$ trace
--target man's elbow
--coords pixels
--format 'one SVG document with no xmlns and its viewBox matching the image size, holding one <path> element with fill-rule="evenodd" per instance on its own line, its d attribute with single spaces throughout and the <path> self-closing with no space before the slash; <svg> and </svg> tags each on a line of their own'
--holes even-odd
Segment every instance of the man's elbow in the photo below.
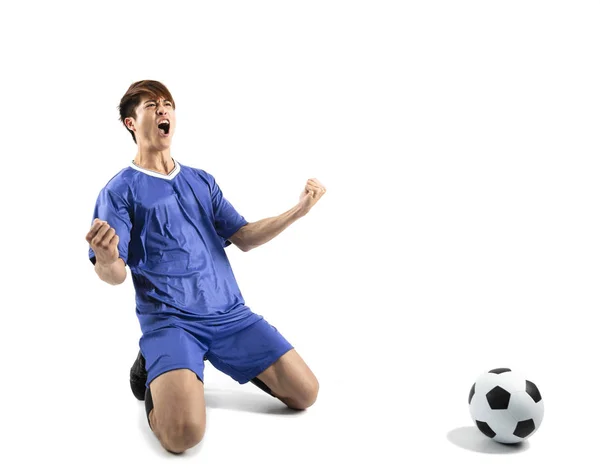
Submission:
<svg viewBox="0 0 600 476">
<path fill-rule="evenodd" d="M 123 284 L 126 280 L 127 276 L 127 273 L 125 269 L 124 268 L 122 274 L 120 274 L 114 277 L 114 281 L 111 283 L 110 284 L 114 285 L 116 285 L 114 286 Z"/>
<path fill-rule="evenodd" d="M 127 274 L 124 260 L 120 257 L 116 262 L 108 266 L 95 262 L 95 271 L 99 278 L 103 281 L 113 286 L 121 284 L 126 280 Z"/>
<path fill-rule="evenodd" d="M 234 244 L 243 252 L 248 252 L 255 247 L 248 243 L 248 232 L 247 234 L 249 224 L 243 226 L 235 233 L 229 238 L 229 241 Z"/>
<path fill-rule="evenodd" d="M 238 243 L 231 241 L 243 252 L 247 252 L 254 248 L 242 242 L 236 242 Z"/>
<path fill-rule="evenodd" d="M 119 268 L 119 272 L 115 277 L 115 285 L 119 285 L 124 283 L 127 277 L 126 265 L 125 264 L 122 258 L 120 258 L 116 261 L 119 263 L 118 270 Z"/>
<path fill-rule="evenodd" d="M 116 286 L 124 283 L 126 279 L 126 274 L 124 277 L 120 277 L 116 278 L 112 276 L 108 276 L 102 275 L 97 273 L 100 280 L 112 286 Z"/>
</svg>

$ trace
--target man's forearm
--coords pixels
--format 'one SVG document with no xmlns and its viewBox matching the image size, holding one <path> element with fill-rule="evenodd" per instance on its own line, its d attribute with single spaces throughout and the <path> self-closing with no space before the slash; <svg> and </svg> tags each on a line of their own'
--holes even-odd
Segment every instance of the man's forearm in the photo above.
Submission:
<svg viewBox="0 0 600 476">
<path fill-rule="evenodd" d="M 117 259 L 112 265 L 105 265 L 97 261 L 95 265 L 95 270 L 100 279 L 112 285 L 116 285 L 121 284 L 125 281 L 126 277 L 126 272 L 124 264 L 121 259 Z"/>
<path fill-rule="evenodd" d="M 246 251 L 266 243 L 278 235 L 290 225 L 300 218 L 305 215 L 298 206 L 294 207 L 278 216 L 262 219 L 255 222 L 249 223 L 240 229 L 242 242 Z"/>
</svg>

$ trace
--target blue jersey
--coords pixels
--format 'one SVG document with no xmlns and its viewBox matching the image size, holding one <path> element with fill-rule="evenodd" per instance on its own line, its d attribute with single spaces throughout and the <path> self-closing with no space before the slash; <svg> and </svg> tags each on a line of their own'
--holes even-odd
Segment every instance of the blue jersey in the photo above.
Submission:
<svg viewBox="0 0 600 476">
<path fill-rule="evenodd" d="M 116 174 L 99 193 L 92 220 L 96 218 L 107 221 L 119 237 L 118 250 L 120 258 L 129 266 L 136 293 L 136 311 L 143 333 L 173 324 L 180 320 L 203 320 L 210 325 L 226 324 L 255 314 L 246 306 L 224 249 L 232 243 L 228 239 L 247 222 L 223 195 L 213 176 L 203 170 L 182 165 L 175 161 L 175 168 L 168 176 L 139 167 L 133 163 Z M 90 246 L 89 258 L 95 265 L 96 257 Z"/>
</svg>

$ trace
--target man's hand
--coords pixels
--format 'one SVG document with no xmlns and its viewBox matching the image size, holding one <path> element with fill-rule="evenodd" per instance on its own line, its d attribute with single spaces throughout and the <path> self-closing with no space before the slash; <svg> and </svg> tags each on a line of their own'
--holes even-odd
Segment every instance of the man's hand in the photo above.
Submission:
<svg viewBox="0 0 600 476">
<path fill-rule="evenodd" d="M 95 218 L 92 227 L 86 236 L 86 240 L 90 245 L 96 256 L 96 260 L 103 265 L 108 266 L 116 262 L 119 257 L 118 246 L 119 238 L 114 229 L 105 221 Z"/>
<path fill-rule="evenodd" d="M 304 189 L 300 197 L 299 206 L 302 214 L 305 215 L 318 201 L 325 193 L 326 191 L 325 187 L 316 179 L 313 178 L 308 180 Z"/>
</svg>

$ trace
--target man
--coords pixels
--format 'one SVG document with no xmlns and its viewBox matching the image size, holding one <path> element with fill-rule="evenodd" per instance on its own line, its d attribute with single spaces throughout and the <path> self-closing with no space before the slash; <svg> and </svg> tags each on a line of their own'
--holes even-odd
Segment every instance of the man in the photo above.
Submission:
<svg viewBox="0 0 600 476">
<path fill-rule="evenodd" d="M 271 240 L 299 218 L 305 216 L 326 191 L 317 179 L 308 180 L 297 205 L 280 215 L 250 223 L 226 200 L 214 177 L 206 171 L 182 165 L 170 156 L 170 147 L 176 126 L 175 103 L 168 89 L 158 81 L 144 80 L 132 84 L 119 103 L 120 118 L 138 147 L 135 159 L 111 179 L 99 194 L 94 211 L 94 219 L 86 238 L 90 246 L 89 256 L 100 279 L 114 285 L 121 284 L 126 278 L 126 264 L 130 267 L 136 294 L 136 311 L 141 327 L 140 352 L 131 370 L 131 388 L 137 398 L 145 401 L 148 423 L 164 448 L 173 453 L 181 453 L 200 442 L 205 432 L 204 361 L 209 360 L 214 366 L 242 384 L 249 381 L 295 410 L 305 409 L 316 401 L 319 385 L 317 379 L 290 343 L 261 316 L 254 313 L 245 304 L 224 249 L 232 243 L 246 252 Z"/>
</svg>

